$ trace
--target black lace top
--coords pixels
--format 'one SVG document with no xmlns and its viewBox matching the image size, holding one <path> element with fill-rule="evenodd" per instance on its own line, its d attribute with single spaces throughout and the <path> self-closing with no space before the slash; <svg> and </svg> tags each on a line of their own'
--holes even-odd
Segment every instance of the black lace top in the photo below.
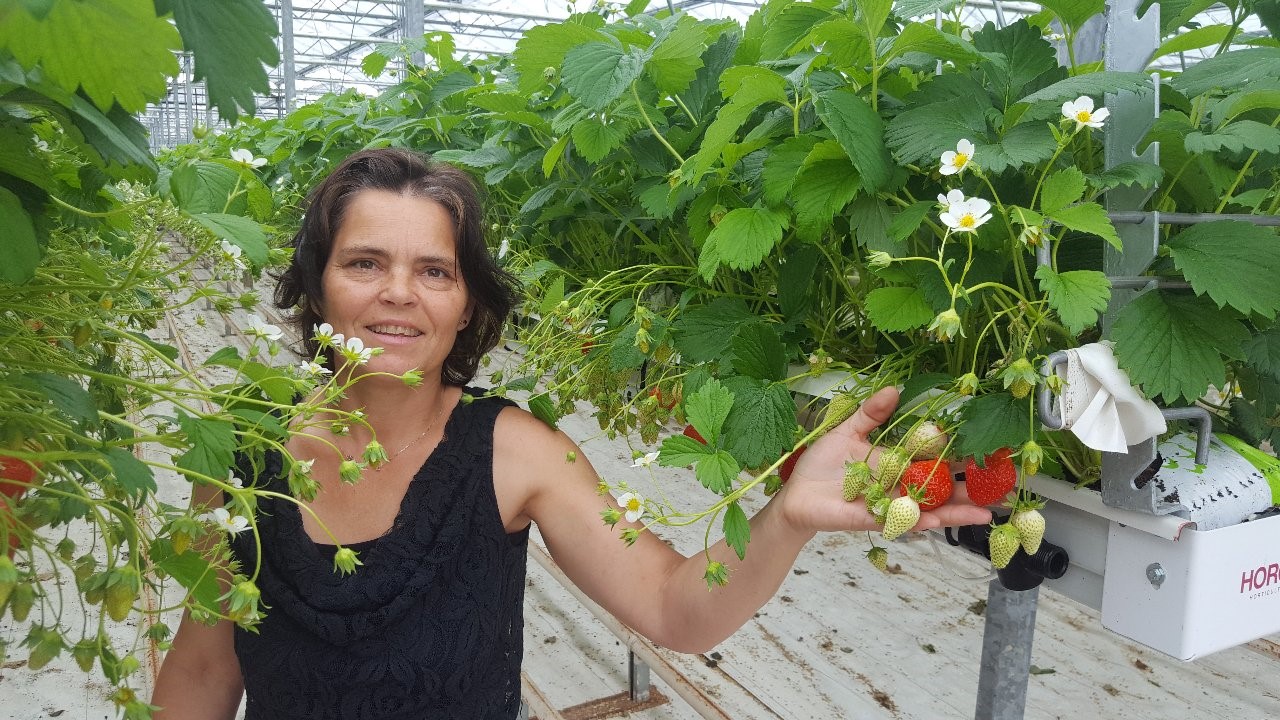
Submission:
<svg viewBox="0 0 1280 720">
<path fill-rule="evenodd" d="M 523 596 L 528 529 L 508 536 L 498 510 L 492 476 L 493 432 L 496 415 L 509 401 L 491 398 L 457 405 L 446 424 L 443 439 L 411 481 L 392 529 L 359 549 L 363 566 L 345 578 L 333 571 L 333 547 L 314 543 L 303 528 L 300 512 L 293 503 L 263 499 L 259 523 L 263 558 L 258 583 L 267 614 L 255 633 L 236 628 L 234 642 L 247 694 L 247 720 L 510 720 L 517 715 L 519 703 Z M 240 533 L 232 548 L 248 574 L 254 568 L 256 551 L 251 533 Z M 264 479 L 280 475 L 281 457 L 268 458 Z"/>
</svg>

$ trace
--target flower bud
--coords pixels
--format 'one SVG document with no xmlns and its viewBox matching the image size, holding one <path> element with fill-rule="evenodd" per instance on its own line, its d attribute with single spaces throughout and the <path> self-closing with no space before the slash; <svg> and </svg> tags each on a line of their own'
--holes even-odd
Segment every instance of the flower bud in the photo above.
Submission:
<svg viewBox="0 0 1280 720">
<path fill-rule="evenodd" d="M 969 372 L 959 378 L 956 383 L 956 389 L 959 394 L 965 396 L 971 396 L 975 394 L 979 387 L 979 380 L 975 373 Z"/>
<path fill-rule="evenodd" d="M 953 307 L 937 315 L 928 329 L 941 341 L 949 341 L 958 336 L 964 336 L 960 317 Z"/>
<path fill-rule="evenodd" d="M 348 575 L 354 572 L 357 566 L 362 566 L 363 564 L 358 558 L 356 552 L 346 547 L 338 549 L 335 553 L 334 558 L 334 567 L 335 571 L 342 575 Z"/>
<path fill-rule="evenodd" d="M 348 484 L 355 484 L 360 480 L 361 474 L 361 468 L 354 460 L 345 460 L 340 464 L 339 473 L 341 481 Z"/>
<path fill-rule="evenodd" d="M 376 468 L 389 461 L 388 456 L 383 446 L 377 440 L 371 440 L 367 445 L 364 451 L 363 456 L 364 462 L 371 467 Z"/>
<path fill-rule="evenodd" d="M 1040 469 L 1043 458 L 1043 452 L 1040 446 L 1034 441 L 1028 441 L 1022 447 L 1020 451 L 1021 465 L 1024 476 L 1036 474 Z"/>
</svg>

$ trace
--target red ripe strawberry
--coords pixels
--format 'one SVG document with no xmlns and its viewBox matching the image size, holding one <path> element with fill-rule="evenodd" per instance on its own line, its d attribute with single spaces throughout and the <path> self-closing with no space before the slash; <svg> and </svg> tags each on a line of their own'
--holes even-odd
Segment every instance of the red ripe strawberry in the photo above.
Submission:
<svg viewBox="0 0 1280 720">
<path fill-rule="evenodd" d="M 1017 471 L 1010 457 L 1012 451 L 1008 448 L 1001 448 L 984 458 L 985 467 L 979 467 L 972 457 L 967 461 L 965 471 L 966 491 L 971 501 L 977 506 L 988 506 L 999 502 L 1014 488 L 1017 478 Z"/>
<path fill-rule="evenodd" d="M 655 385 L 650 389 L 648 394 L 655 399 L 662 408 L 666 410 L 671 410 L 677 405 L 680 398 L 678 394 L 674 392 L 667 394 L 662 393 L 659 386 Z"/>
<path fill-rule="evenodd" d="M 789 455 L 780 468 L 779 473 L 782 483 L 786 483 L 789 479 L 793 472 L 798 460 L 806 450 L 808 446 L 801 446 Z"/>
<path fill-rule="evenodd" d="M 919 460 L 911 463 L 904 472 L 900 482 L 904 488 L 917 488 L 923 490 L 923 498 L 919 503 L 921 510 L 932 510 L 942 505 L 949 500 L 953 492 L 953 483 L 947 462 L 942 460 Z"/>
<path fill-rule="evenodd" d="M 700 443 L 705 445 L 707 444 L 705 438 L 691 425 L 686 425 L 686 426 L 682 434 L 693 439 Z"/>
<path fill-rule="evenodd" d="M 35 477 L 36 470 L 34 466 L 26 461 L 7 455 L 0 455 L 0 494 L 10 497 L 19 498 L 26 492 L 28 485 L 32 483 Z M 16 481 L 11 483 L 5 480 L 11 480 Z"/>
</svg>

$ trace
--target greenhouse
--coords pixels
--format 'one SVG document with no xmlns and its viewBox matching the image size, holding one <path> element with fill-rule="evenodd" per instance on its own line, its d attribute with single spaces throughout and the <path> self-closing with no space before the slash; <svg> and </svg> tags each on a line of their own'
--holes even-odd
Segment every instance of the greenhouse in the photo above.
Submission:
<svg viewBox="0 0 1280 720">
<path fill-rule="evenodd" d="M 1280 1 L 655 0 L 567 2 L 345 0 L 0 0 L 0 555 L 0 718 L 370 719 L 1224 718 L 1280 718 L 1280 696 L 1267 680 L 1280 658 L 1280 388 Z"/>
</svg>

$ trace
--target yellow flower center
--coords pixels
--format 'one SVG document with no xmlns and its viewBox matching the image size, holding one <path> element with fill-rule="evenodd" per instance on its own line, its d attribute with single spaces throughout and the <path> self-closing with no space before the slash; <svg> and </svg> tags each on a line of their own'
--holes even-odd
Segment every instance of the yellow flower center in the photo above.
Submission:
<svg viewBox="0 0 1280 720">
<path fill-rule="evenodd" d="M 637 511 L 641 509 L 641 503 L 639 499 L 635 498 L 630 498 L 627 503 L 627 511 Z"/>
<path fill-rule="evenodd" d="M 958 168 L 964 167 L 967 163 L 969 158 L 966 154 L 957 152 L 954 160 L 953 165 Z"/>
<path fill-rule="evenodd" d="M 976 226 L 976 218 L 971 214 L 965 214 L 960 218 L 958 222 L 961 227 L 968 228 L 972 228 Z"/>
<path fill-rule="evenodd" d="M 1076 113 L 1076 117 L 1077 121 L 1083 123 L 1087 123 L 1091 121 L 1092 115 L 1090 111 L 1086 110 L 1081 110 Z"/>
</svg>

